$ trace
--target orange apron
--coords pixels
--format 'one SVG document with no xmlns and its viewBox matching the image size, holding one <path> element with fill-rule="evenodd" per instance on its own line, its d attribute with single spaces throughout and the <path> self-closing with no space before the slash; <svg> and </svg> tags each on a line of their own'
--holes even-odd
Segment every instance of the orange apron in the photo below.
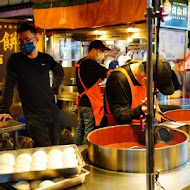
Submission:
<svg viewBox="0 0 190 190">
<path fill-rule="evenodd" d="M 147 95 L 146 90 L 147 89 L 142 86 L 134 86 L 132 81 L 130 77 L 125 69 L 121 67 L 118 68 L 113 71 L 119 71 L 123 73 L 126 77 L 129 83 L 131 90 L 132 97 L 132 101 L 130 109 L 133 109 L 137 107 L 137 106 L 142 104 L 142 100 L 144 100 Z M 111 110 L 110 110 L 106 95 L 106 90 L 105 93 L 105 101 L 107 113 L 104 114 L 106 115 L 108 122 L 108 126 L 116 125 L 118 124 L 115 119 L 113 115 L 112 113 L 111 115 Z M 132 120 L 132 124 L 140 124 L 140 120 Z"/>
<path fill-rule="evenodd" d="M 79 94 L 76 101 L 76 104 L 78 107 L 80 99 L 84 94 L 86 94 L 90 101 L 93 112 L 94 118 L 95 118 L 95 122 L 96 126 L 100 126 L 101 121 L 104 115 L 103 98 L 103 96 L 102 96 L 99 84 L 99 81 L 98 81 L 91 87 L 87 89 L 82 80 L 80 74 L 80 65 L 86 58 L 82 60 L 80 64 L 75 64 L 75 68 L 76 66 L 78 69 L 78 77 L 82 86 L 84 90 L 85 91 L 80 94 Z"/>
</svg>

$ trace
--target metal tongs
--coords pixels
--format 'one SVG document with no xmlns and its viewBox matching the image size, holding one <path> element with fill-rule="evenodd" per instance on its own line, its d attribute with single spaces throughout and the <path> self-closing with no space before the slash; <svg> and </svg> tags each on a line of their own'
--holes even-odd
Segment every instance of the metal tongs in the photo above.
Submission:
<svg viewBox="0 0 190 190">
<path fill-rule="evenodd" d="M 163 112 L 159 111 L 156 110 L 157 113 L 161 115 L 164 119 L 165 119 L 167 120 L 163 123 L 157 124 L 157 126 L 163 126 L 168 127 L 174 129 L 179 128 L 183 126 L 189 126 L 189 123 L 183 123 L 176 121 L 170 117 L 164 114 Z"/>
<path fill-rule="evenodd" d="M 168 116 L 163 113 L 163 112 L 157 110 L 155 111 L 159 114 L 165 119 L 169 121 L 177 122 L 175 120 Z"/>
</svg>

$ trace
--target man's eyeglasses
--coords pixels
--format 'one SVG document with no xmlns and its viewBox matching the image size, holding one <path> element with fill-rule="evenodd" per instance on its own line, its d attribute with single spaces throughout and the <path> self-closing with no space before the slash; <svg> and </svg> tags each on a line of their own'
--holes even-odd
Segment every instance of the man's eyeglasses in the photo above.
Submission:
<svg viewBox="0 0 190 190">
<path fill-rule="evenodd" d="M 26 38 L 23 40 L 19 39 L 17 42 L 19 45 L 24 44 L 30 43 L 34 41 L 31 40 L 37 37 L 35 36 L 31 38 Z"/>
</svg>

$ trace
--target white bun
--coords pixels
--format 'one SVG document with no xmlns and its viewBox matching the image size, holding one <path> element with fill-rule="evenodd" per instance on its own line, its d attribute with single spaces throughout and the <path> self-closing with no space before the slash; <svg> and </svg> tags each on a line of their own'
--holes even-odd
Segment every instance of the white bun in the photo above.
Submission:
<svg viewBox="0 0 190 190">
<path fill-rule="evenodd" d="M 47 169 L 47 165 L 45 164 L 39 164 L 35 163 L 31 165 L 31 171 L 37 171 L 46 170 Z"/>
<path fill-rule="evenodd" d="M 32 156 L 33 159 L 39 157 L 42 159 L 47 157 L 47 156 L 46 152 L 42 151 L 43 150 L 39 150 L 35 152 L 34 152 Z"/>
<path fill-rule="evenodd" d="M 9 165 L 13 166 L 15 163 L 15 158 L 13 154 L 9 153 L 2 153 L 4 154 L 0 155 L 0 165 Z"/>
<path fill-rule="evenodd" d="M 14 172 L 26 172 L 30 171 L 30 165 L 24 164 L 19 164 L 15 166 Z"/>
<path fill-rule="evenodd" d="M 16 157 L 16 162 L 31 162 L 32 160 L 32 156 L 30 154 L 24 153 L 19 155 Z"/>
<path fill-rule="evenodd" d="M 78 164 L 69 162 L 65 163 L 63 163 L 63 168 L 74 168 L 78 167 Z"/>
<path fill-rule="evenodd" d="M 63 163 L 61 162 L 48 162 L 48 167 L 47 165 L 48 169 L 58 169 L 63 168 Z"/>
<path fill-rule="evenodd" d="M 36 158 L 32 159 L 32 163 L 37 163 L 35 162 L 39 163 L 44 164 L 42 163 L 47 163 L 48 159 L 47 157 L 42 159 L 39 157 L 34 157 Z"/>
<path fill-rule="evenodd" d="M 75 156 L 74 155 L 70 156 L 66 156 L 68 157 L 64 156 L 62 160 L 64 161 L 62 162 L 68 162 L 78 160 L 76 158 L 76 154 Z"/>
<path fill-rule="evenodd" d="M 48 157 L 53 155 L 56 156 L 61 157 L 62 155 L 62 151 L 61 151 L 57 149 L 55 149 L 51 150 L 48 154 Z"/>
<path fill-rule="evenodd" d="M 48 162 L 62 162 L 62 157 L 57 157 L 53 155 L 49 157 L 48 158 Z"/>
<path fill-rule="evenodd" d="M 46 180 L 42 181 L 39 185 L 39 187 L 46 187 L 50 186 L 54 184 L 54 182 L 50 180 Z"/>
<path fill-rule="evenodd" d="M 72 147 L 68 147 L 70 148 L 66 148 L 63 150 L 63 154 L 66 154 L 64 155 L 75 153 L 75 149 Z"/>
<path fill-rule="evenodd" d="M 19 190 L 30 190 L 30 184 L 26 181 L 20 181 L 16 183 L 12 186 Z"/>
<path fill-rule="evenodd" d="M 0 174 L 2 174 L 13 173 L 14 169 L 13 166 L 7 165 L 0 165 Z"/>
<path fill-rule="evenodd" d="M 66 160 L 63 160 L 63 163 L 72 163 L 78 165 L 78 161 L 76 158 L 74 159 L 67 160 L 69 159 Z"/>
</svg>

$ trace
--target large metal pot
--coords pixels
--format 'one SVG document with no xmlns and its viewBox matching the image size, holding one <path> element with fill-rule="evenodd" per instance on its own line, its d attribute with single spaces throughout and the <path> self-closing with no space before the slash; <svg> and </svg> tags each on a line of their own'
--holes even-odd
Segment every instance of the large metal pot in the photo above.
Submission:
<svg viewBox="0 0 190 190">
<path fill-rule="evenodd" d="M 116 148 L 111 148 L 106 146 L 114 143 L 131 142 L 137 142 L 141 144 L 145 144 L 144 132 L 142 132 L 139 126 L 122 125 L 117 125 L 119 126 L 107 127 L 95 130 L 88 135 L 88 157 L 91 163 L 96 166 L 110 170 L 128 172 L 146 172 L 146 148 L 138 149 Z M 160 170 L 160 171 L 172 169 L 180 166 L 184 164 L 188 161 L 188 136 L 184 131 L 165 128 L 170 134 L 170 138 L 167 143 L 169 146 L 162 148 L 155 148 L 155 156 L 154 154 L 155 162 L 155 171 Z"/>
<path fill-rule="evenodd" d="M 188 133 L 189 136 L 190 134 L 190 109 L 175 109 L 177 110 L 172 110 L 164 112 L 165 115 L 168 116 L 175 121 L 178 122 L 186 123 L 186 125 L 185 126 L 181 126 L 180 129 Z"/>
</svg>

